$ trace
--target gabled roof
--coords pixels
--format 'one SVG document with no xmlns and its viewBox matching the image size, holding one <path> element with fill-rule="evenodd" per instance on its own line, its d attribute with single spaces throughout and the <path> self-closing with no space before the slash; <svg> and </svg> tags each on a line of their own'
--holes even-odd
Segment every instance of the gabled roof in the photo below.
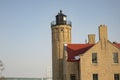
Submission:
<svg viewBox="0 0 120 80">
<path fill-rule="evenodd" d="M 84 53 L 91 48 L 94 44 L 67 44 L 67 49 L 68 57 L 67 61 L 72 62 L 79 61 L 79 59 L 74 58 L 79 55 Z"/>
</svg>

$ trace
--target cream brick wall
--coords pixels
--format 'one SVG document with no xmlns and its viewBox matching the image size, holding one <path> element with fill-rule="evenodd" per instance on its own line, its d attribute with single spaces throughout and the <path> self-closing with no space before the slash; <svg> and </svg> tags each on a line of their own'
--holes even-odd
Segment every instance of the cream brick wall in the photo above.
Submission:
<svg viewBox="0 0 120 80">
<path fill-rule="evenodd" d="M 53 80 L 63 80 L 63 47 L 65 46 L 62 46 L 66 43 L 70 43 L 71 41 L 71 26 L 69 25 L 53 25 L 55 26 L 51 26 L 52 32 L 52 59 L 53 73 Z"/>
<path fill-rule="evenodd" d="M 71 80 L 70 77 L 71 74 L 75 74 L 76 78 L 76 80 L 79 80 L 79 67 L 78 63 L 80 62 L 68 62 L 67 59 L 67 55 L 65 55 L 64 58 L 63 63 L 64 61 L 63 67 L 63 71 L 64 79 L 62 80 Z M 64 54 L 67 54 L 66 49 Z"/>
<path fill-rule="evenodd" d="M 79 62 L 78 61 L 76 62 L 68 62 L 67 59 L 68 57 L 67 52 L 67 48 L 66 50 L 67 45 L 65 43 L 64 46 L 64 51 L 63 64 L 63 76 L 64 76 L 63 80 L 71 80 L 70 77 L 71 74 L 75 74 L 76 80 L 79 80 Z"/>
<path fill-rule="evenodd" d="M 113 45 L 109 40 L 108 42 L 108 39 L 107 26 L 103 25 L 100 25 L 99 28 L 99 42 L 95 44 L 96 45 L 92 47 L 92 48 L 82 55 L 80 55 L 80 63 L 79 61 L 80 67 L 79 66 L 80 70 L 80 80 L 93 80 L 93 74 L 97 73 L 98 75 L 99 80 L 114 80 L 114 75 L 115 73 L 119 73 L 120 75 L 120 49 L 114 46 Z M 117 64 L 116 65 L 113 61 L 113 52 L 118 52 L 119 59 L 119 63 Z M 97 63 L 95 64 L 96 63 L 92 63 L 92 53 L 97 53 Z"/>
<path fill-rule="evenodd" d="M 120 73 L 120 49 L 119 49 L 115 47 L 108 41 L 107 43 L 107 47 L 104 49 L 101 48 L 101 43 L 100 40 L 97 44 L 88 51 L 82 55 L 80 55 L 80 59 L 81 59 L 79 63 L 80 63 L 80 69 L 81 75 L 80 73 L 81 79 L 82 80 L 93 80 L 92 78 L 92 74 L 94 73 L 98 73 L 98 76 L 99 80 L 114 80 L 114 73 Z M 119 58 L 119 63 L 117 64 L 113 63 L 113 52 L 118 52 Z M 98 63 L 96 64 L 94 63 L 93 65 L 92 60 L 92 53 L 95 52 L 97 53 Z"/>
</svg>

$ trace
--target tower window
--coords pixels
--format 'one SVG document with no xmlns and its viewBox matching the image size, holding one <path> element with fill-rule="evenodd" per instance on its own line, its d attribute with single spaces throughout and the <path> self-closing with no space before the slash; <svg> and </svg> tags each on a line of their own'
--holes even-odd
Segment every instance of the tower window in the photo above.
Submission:
<svg viewBox="0 0 120 80">
<path fill-rule="evenodd" d="M 120 80 L 120 74 L 114 74 L 114 80 Z"/>
<path fill-rule="evenodd" d="M 71 74 L 70 76 L 70 80 L 76 80 L 76 75 L 75 74 Z"/>
<path fill-rule="evenodd" d="M 93 74 L 93 80 L 98 80 L 98 74 Z"/>
<path fill-rule="evenodd" d="M 97 53 L 92 53 L 92 63 L 97 63 Z"/>
<path fill-rule="evenodd" d="M 118 53 L 116 52 L 117 53 L 113 53 L 113 61 L 114 63 L 118 63 Z"/>
</svg>

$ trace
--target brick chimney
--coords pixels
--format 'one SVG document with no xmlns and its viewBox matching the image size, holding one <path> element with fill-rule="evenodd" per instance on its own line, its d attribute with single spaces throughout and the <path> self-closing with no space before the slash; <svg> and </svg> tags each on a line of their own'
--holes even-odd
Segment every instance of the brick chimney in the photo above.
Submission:
<svg viewBox="0 0 120 80">
<path fill-rule="evenodd" d="M 106 25 L 100 25 L 99 28 L 99 39 L 101 43 L 101 48 L 106 48 L 108 38 L 107 27 Z"/>
<path fill-rule="evenodd" d="M 95 34 L 89 34 L 88 37 L 88 44 L 95 44 Z"/>
</svg>

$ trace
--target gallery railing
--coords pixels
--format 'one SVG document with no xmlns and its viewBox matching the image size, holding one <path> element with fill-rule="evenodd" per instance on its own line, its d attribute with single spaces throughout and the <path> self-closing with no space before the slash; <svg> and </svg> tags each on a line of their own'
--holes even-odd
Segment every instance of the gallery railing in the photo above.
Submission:
<svg viewBox="0 0 120 80">
<path fill-rule="evenodd" d="M 64 21 L 66 22 L 60 24 L 62 25 L 68 25 L 72 26 L 72 22 L 70 21 Z M 59 25 L 60 23 L 58 24 L 57 25 L 56 21 L 52 21 L 51 24 L 51 26 Z"/>
</svg>

